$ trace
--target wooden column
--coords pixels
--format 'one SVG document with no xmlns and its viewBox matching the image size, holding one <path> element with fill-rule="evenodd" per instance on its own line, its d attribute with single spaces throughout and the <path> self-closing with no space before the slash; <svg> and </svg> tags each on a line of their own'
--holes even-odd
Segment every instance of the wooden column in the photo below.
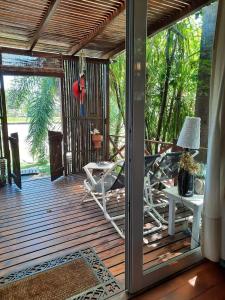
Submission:
<svg viewBox="0 0 225 300">
<path fill-rule="evenodd" d="M 109 64 L 107 64 L 106 67 L 106 140 L 105 155 L 105 159 L 108 160 L 110 155 L 109 156 L 110 136 L 110 105 L 109 88 Z"/>
<path fill-rule="evenodd" d="M 63 140 L 63 153 L 64 171 L 64 175 L 66 176 L 68 175 L 68 171 L 67 160 L 66 155 L 68 151 L 67 142 L 67 121 L 65 115 L 66 117 L 65 104 L 65 86 L 64 82 L 65 82 L 64 78 L 61 78 L 60 82 L 61 86 L 61 120 L 62 124 Z"/>
<path fill-rule="evenodd" d="M 4 151 L 4 156 L 7 160 L 8 179 L 8 181 L 11 185 L 11 165 L 10 152 L 9 145 L 8 132 L 7 117 L 6 102 L 4 85 L 4 81 L 2 72 L 0 72 L 0 89 L 1 87 L 0 95 L 2 114 L 1 122 L 2 122 L 3 147 Z M 0 54 L 0 67 L 2 64 L 2 54 Z"/>
</svg>

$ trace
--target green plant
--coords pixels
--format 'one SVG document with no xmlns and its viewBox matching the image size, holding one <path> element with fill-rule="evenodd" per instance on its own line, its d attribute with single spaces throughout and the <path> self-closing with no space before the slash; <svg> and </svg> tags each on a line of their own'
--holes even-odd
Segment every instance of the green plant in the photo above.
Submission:
<svg viewBox="0 0 225 300">
<path fill-rule="evenodd" d="M 178 136 L 182 127 L 186 115 L 193 116 L 195 112 L 195 102 L 198 79 L 201 33 L 201 16 L 197 20 L 195 16 L 191 16 L 171 27 L 155 35 L 147 40 L 146 59 L 146 89 L 145 112 L 145 138 L 149 140 L 154 139 L 169 142 L 173 142 Z M 110 66 L 110 131 L 114 143 L 117 147 L 119 142 L 117 135 L 124 135 L 125 113 L 125 61 L 125 53 L 122 53 Z M 147 150 L 152 153 L 156 149 L 151 149 L 151 145 L 149 142 Z"/>
<path fill-rule="evenodd" d="M 56 106 L 59 102 L 58 88 L 59 82 L 56 78 L 27 76 L 14 77 L 14 83 L 7 92 L 7 100 L 9 109 L 13 110 L 13 112 L 18 112 L 24 116 L 29 120 L 29 131 L 27 141 L 30 147 L 30 151 L 34 158 L 35 158 L 40 162 L 46 162 L 46 140 L 48 131 L 54 119 L 54 114 Z"/>
<path fill-rule="evenodd" d="M 46 147 L 45 142 L 47 137 L 48 129 L 53 119 L 54 115 L 54 111 L 56 90 L 57 86 L 55 78 L 46 78 L 43 80 L 41 80 L 40 87 L 40 91 L 36 92 L 34 100 L 29 106 L 28 112 L 30 119 L 29 133 L 28 134 L 27 140 L 30 146 L 31 152 L 34 157 L 37 157 L 39 162 L 46 162 Z"/>
<path fill-rule="evenodd" d="M 189 152 L 184 152 L 181 157 L 179 164 L 180 169 L 182 169 L 189 172 L 189 173 L 193 175 L 198 173 L 200 169 L 200 167 L 199 163 L 196 162 Z"/>
</svg>

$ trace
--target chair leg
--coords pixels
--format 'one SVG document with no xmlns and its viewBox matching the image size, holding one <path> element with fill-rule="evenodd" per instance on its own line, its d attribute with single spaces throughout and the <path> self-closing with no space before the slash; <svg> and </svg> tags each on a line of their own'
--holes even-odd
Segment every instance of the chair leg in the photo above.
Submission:
<svg viewBox="0 0 225 300">
<path fill-rule="evenodd" d="M 82 203 L 84 203 L 89 202 L 94 200 L 97 204 L 104 214 L 104 216 L 112 225 L 120 236 L 120 237 L 124 239 L 125 235 L 122 229 L 118 228 L 120 227 L 114 222 L 125 218 L 125 215 L 123 214 L 117 216 L 111 217 L 107 211 L 107 197 L 105 193 L 103 192 L 99 198 L 96 194 L 89 190 L 87 190 L 86 193 L 82 199 Z M 158 225 L 148 230 L 143 230 L 143 235 L 151 234 L 152 233 L 161 229 L 162 228 L 162 224 L 150 210 L 152 210 L 148 208 L 148 211 L 145 211 L 155 222 Z M 88 196 L 92 196 L 91 198 L 87 199 Z"/>
<path fill-rule="evenodd" d="M 168 225 L 168 221 L 163 218 L 159 213 L 155 207 L 154 209 L 154 205 L 151 209 L 152 211 L 159 220 L 164 224 Z M 177 219 L 176 218 L 175 223 L 183 222 L 187 220 L 187 219 L 185 216 L 184 218 Z"/>
<path fill-rule="evenodd" d="M 155 209 L 153 205 L 151 209 L 153 213 L 154 215 L 155 213 L 155 215 L 158 219 L 159 221 L 165 224 L 168 224 L 168 221 L 163 218 L 159 213 L 156 208 Z"/>
<path fill-rule="evenodd" d="M 157 211 L 156 206 L 159 207 L 160 207 L 160 205 L 156 205 L 153 203 L 153 199 L 152 188 L 154 185 L 155 184 L 151 185 L 150 182 L 149 178 L 147 177 L 144 182 L 144 190 L 145 196 L 144 201 L 147 205 L 149 208 L 149 212 L 150 210 L 155 217 L 155 220 L 158 220 L 160 223 L 168 225 L 168 221 Z M 183 219 L 175 220 L 176 223 L 178 223 L 186 220 L 186 218 L 181 218 Z M 162 207 L 165 206 L 165 203 L 162 203 Z M 168 205 L 167 203 L 166 205 Z"/>
<path fill-rule="evenodd" d="M 88 199 L 87 198 L 89 194 L 87 191 L 84 196 L 83 196 L 81 200 L 82 204 L 86 202 L 87 202 L 91 201 Z M 90 199 L 92 200 L 94 199 Z"/>
<path fill-rule="evenodd" d="M 148 210 L 145 211 L 156 223 L 158 225 L 148 230 L 143 230 L 143 234 L 144 236 L 152 233 L 162 229 L 162 223 L 152 214 L 150 210 L 146 209 Z"/>
<path fill-rule="evenodd" d="M 123 232 L 112 219 L 111 221 L 110 221 L 113 226 L 116 230 L 120 236 L 121 238 L 125 239 L 125 236 Z"/>
</svg>

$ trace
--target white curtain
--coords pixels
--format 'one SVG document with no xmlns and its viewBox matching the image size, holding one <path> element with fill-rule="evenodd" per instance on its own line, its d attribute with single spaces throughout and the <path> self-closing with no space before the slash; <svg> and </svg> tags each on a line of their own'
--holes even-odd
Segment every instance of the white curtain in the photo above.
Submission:
<svg viewBox="0 0 225 300">
<path fill-rule="evenodd" d="M 209 133 L 208 154 L 206 188 L 204 201 L 203 218 L 203 231 L 202 252 L 205 257 L 213 261 L 225 260 L 225 0 L 219 0 L 218 16 L 216 28 L 216 34 L 214 43 L 212 72 L 210 102 L 209 127 Z"/>
</svg>

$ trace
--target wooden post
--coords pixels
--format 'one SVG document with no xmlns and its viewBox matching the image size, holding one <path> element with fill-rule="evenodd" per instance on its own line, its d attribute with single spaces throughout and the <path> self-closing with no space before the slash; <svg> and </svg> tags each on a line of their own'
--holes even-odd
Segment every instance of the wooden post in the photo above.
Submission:
<svg viewBox="0 0 225 300">
<path fill-rule="evenodd" d="M 109 156 L 110 136 L 110 105 L 109 88 L 109 64 L 106 64 L 106 98 L 106 130 L 105 137 L 106 139 L 105 144 L 106 142 L 105 151 L 105 160 L 109 160 Z"/>
<path fill-rule="evenodd" d="M 0 88 L 1 88 L 0 92 L 0 96 L 2 111 L 2 117 L 1 121 L 2 121 L 3 147 L 4 151 L 4 155 L 7 160 L 7 161 L 8 181 L 10 185 L 12 183 L 11 178 L 11 165 L 10 152 L 9 145 L 8 132 L 7 117 L 6 102 L 4 84 L 4 80 L 2 72 L 0 72 Z M 2 54 L 0 54 L 0 67 L 2 64 Z"/>
<path fill-rule="evenodd" d="M 64 77 L 60 79 L 61 87 L 61 120 L 62 124 L 63 140 L 63 155 L 64 171 L 64 175 L 67 176 L 68 174 L 67 156 L 66 156 L 68 151 L 67 138 L 67 124 L 65 106 L 65 79 Z M 62 59 L 62 63 L 63 65 L 63 61 Z"/>
</svg>

